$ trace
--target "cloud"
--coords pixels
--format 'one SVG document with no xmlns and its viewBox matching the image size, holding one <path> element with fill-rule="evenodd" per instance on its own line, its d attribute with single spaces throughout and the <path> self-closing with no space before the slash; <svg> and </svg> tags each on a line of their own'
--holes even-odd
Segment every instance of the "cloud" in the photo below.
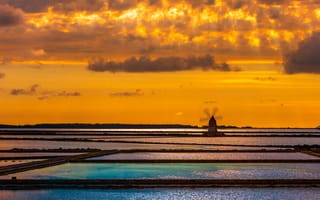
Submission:
<svg viewBox="0 0 320 200">
<path fill-rule="evenodd" d="M 260 81 L 264 81 L 262 82 L 266 81 L 269 82 L 278 80 L 274 77 L 269 76 L 267 77 L 255 77 L 254 80 Z"/>
<path fill-rule="evenodd" d="M 0 3 L 10 5 L 14 7 L 17 7 L 28 13 L 34 13 L 47 11 L 49 7 L 51 7 L 53 11 L 63 12 L 80 11 L 97 11 L 103 8 L 104 6 L 104 0 L 67 0 L 69 1 L 63 0 L 11 0 L 0 0 Z"/>
<path fill-rule="evenodd" d="M 7 4 L 11 6 L 16 7 L 21 9 L 25 12 L 31 12 L 29 13 L 37 12 L 41 12 L 47 10 L 48 6 L 50 5 L 50 1 L 46 0 L 40 0 L 42 1 L 36 0 L 27 0 L 29 1 L 23 0 L 0 0 L 0 4 Z M 53 2 L 52 0 L 51 2 Z"/>
<path fill-rule="evenodd" d="M 1 79 L 5 77 L 5 74 L 0 72 L 0 79 Z"/>
<path fill-rule="evenodd" d="M 12 89 L 10 93 L 10 94 L 15 96 L 22 95 L 35 95 L 39 86 L 38 84 L 33 84 L 30 88 L 26 89 Z"/>
<path fill-rule="evenodd" d="M 167 57 L 160 57 L 156 59 L 152 60 L 147 56 L 143 56 L 137 59 L 138 58 L 133 57 L 122 62 L 106 61 L 102 59 L 97 60 L 89 62 L 88 67 L 89 70 L 99 72 L 109 71 L 110 72 L 167 72 L 189 70 L 197 69 L 208 70 L 231 71 L 231 69 L 228 64 L 224 63 L 222 64 L 217 64 L 212 56 L 208 55 L 204 55 L 206 56 L 201 56 L 197 57 L 193 56 L 185 58 L 183 57 L 177 57 L 173 56 Z"/>
<path fill-rule="evenodd" d="M 68 0 L 67 2 L 64 0 L 63 0 L 58 1 L 60 2 L 55 4 L 53 9 L 56 11 L 70 12 L 71 11 L 97 11 L 101 10 L 104 6 L 104 0 Z"/>
<path fill-rule="evenodd" d="M 109 93 L 110 96 L 115 97 L 128 97 L 137 96 L 141 96 L 145 94 L 141 91 L 143 90 L 137 89 L 135 91 L 131 91 L 115 92 Z"/>
<path fill-rule="evenodd" d="M 32 56 L 37 56 L 35 57 L 42 56 L 46 55 L 46 54 L 45 50 L 41 49 L 32 49 L 34 50 L 30 50 L 32 51 L 30 52 Z"/>
<path fill-rule="evenodd" d="M 54 95 L 59 96 L 68 97 L 77 96 L 81 96 L 81 93 L 79 92 L 71 92 L 65 91 L 61 91 L 59 92 L 58 92 Z"/>
<path fill-rule="evenodd" d="M 244 6 L 247 5 L 248 5 L 253 1 L 251 0 L 228 0 L 226 1 L 230 8 L 235 9 L 239 9 Z"/>
<path fill-rule="evenodd" d="M 289 52 L 284 58 L 284 68 L 285 72 L 289 74 L 300 73 L 320 73 L 320 58 L 319 54 L 320 50 L 320 32 L 314 32 L 310 37 L 306 39 L 299 43 L 298 48 L 294 51 Z"/>
<path fill-rule="evenodd" d="M 263 4 L 266 4 L 269 5 L 267 4 L 271 5 L 269 4 L 273 5 L 271 4 L 280 5 L 288 2 L 291 0 L 259 0 L 257 1 Z"/>
<path fill-rule="evenodd" d="M 320 30 L 320 21 L 319 0 L 262 0 L 169 0 L 52 0 L 0 0 L 0 3 L 9 4 L 13 10 L 22 9 L 25 13 L 25 23 L 21 26 L 15 26 L 5 31 L 0 31 L 0 56 L 8 57 L 17 62 L 26 61 L 83 61 L 91 58 L 104 57 L 108 59 L 123 59 L 133 56 L 148 55 L 153 58 L 171 56 L 178 56 L 185 57 L 191 54 L 197 55 L 214 54 L 219 60 L 244 59 L 264 60 L 271 59 L 277 60 L 281 57 L 283 50 L 293 48 L 312 31 Z M 29 53 L 31 49 L 38 52 Z"/>
<path fill-rule="evenodd" d="M 200 6 L 209 5 L 213 5 L 215 2 L 215 0 L 186 0 L 184 1 L 190 4 L 191 4 L 192 7 L 196 8 Z"/>
<path fill-rule="evenodd" d="M 23 23 L 24 19 L 23 12 L 19 9 L 17 9 L 13 7 L 8 5 L 4 5 L 0 4 L 0 27 L 13 26 L 15 26 Z"/>
<path fill-rule="evenodd" d="M 63 91 L 47 90 L 39 90 L 40 86 L 41 85 L 35 84 L 34 84 L 27 89 L 20 89 L 22 88 L 16 89 L 12 89 L 10 93 L 11 95 L 16 96 L 22 95 L 31 96 L 36 96 L 39 100 L 43 100 L 48 99 L 52 97 L 76 97 L 81 96 L 81 93 L 76 91 L 69 91 L 61 90 Z"/>
<path fill-rule="evenodd" d="M 39 95 L 41 96 L 38 96 L 38 100 L 44 100 L 54 97 L 77 97 L 81 96 L 81 93 L 79 92 L 62 91 L 45 91 L 47 92 L 43 92 Z"/>
<path fill-rule="evenodd" d="M 124 10 L 134 7 L 138 2 L 138 0 L 108 0 L 108 3 L 109 9 L 114 10 Z"/>
</svg>

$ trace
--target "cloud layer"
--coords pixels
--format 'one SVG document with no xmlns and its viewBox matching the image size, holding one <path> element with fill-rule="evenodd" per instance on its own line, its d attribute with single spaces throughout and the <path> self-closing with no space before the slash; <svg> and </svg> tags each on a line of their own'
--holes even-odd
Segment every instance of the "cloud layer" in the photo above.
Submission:
<svg viewBox="0 0 320 200">
<path fill-rule="evenodd" d="M 153 58 L 174 56 L 179 57 L 186 57 L 190 55 L 214 54 L 217 60 L 242 59 L 280 59 L 283 52 L 296 48 L 298 43 L 311 35 L 312 31 L 320 31 L 320 4 L 318 0 L 269 0 L 138 0 L 55 0 L 0 0 L 0 27 L 6 27 L 5 31 L 0 31 L 0 55 L 14 61 L 41 61 L 46 60 L 57 61 L 80 61 L 84 62 L 92 58 L 101 57 L 113 60 L 121 60 L 133 56 L 138 57 L 147 55 Z M 36 56 L 29 52 L 33 52 L 40 56 Z"/>
<path fill-rule="evenodd" d="M 171 56 L 172 57 L 160 57 L 156 59 L 152 60 L 146 56 L 138 58 L 133 57 L 122 62 L 106 61 L 102 59 L 95 61 L 89 62 L 88 69 L 93 71 L 100 72 L 108 71 L 111 72 L 162 72 L 179 71 L 196 69 L 209 70 L 229 71 L 231 70 L 228 64 L 225 63 L 221 64 L 216 64 L 214 58 L 208 54 L 204 56 L 194 57 L 186 57 L 188 58 Z"/>
<path fill-rule="evenodd" d="M 285 68 L 285 72 L 290 74 L 297 73 L 320 73 L 320 58 L 319 54 L 320 50 L 320 32 L 314 32 L 312 36 L 306 39 L 299 44 L 298 49 L 287 54 L 285 58 L 284 59 Z"/>
<path fill-rule="evenodd" d="M 24 20 L 23 13 L 20 9 L 15 9 L 14 7 L 7 5 L 1 5 L 0 3 L 0 28 L 2 27 L 9 26 L 13 26 L 17 25 L 22 24 Z"/>
</svg>

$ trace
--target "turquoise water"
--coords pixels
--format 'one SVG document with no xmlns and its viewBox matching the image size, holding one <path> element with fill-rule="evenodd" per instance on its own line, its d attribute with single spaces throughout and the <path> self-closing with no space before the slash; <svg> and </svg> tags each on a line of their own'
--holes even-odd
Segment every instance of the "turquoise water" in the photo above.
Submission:
<svg viewBox="0 0 320 200">
<path fill-rule="evenodd" d="M 224 199 L 231 200 L 235 199 L 260 200 L 278 199 L 287 200 L 298 200 L 305 199 L 303 200 L 319 199 L 320 193 L 320 188 L 218 188 L 216 189 L 143 189 L 139 190 L 135 189 L 123 190 L 43 190 L 21 191 L 14 191 L 4 190 L 0 191 L 0 195 L 1 199 L 20 200 L 76 200 L 99 199 L 126 200 L 128 199 L 133 200 L 151 200 L 157 199 L 161 200 L 178 199 L 176 200 L 185 199 Z"/>
<path fill-rule="evenodd" d="M 320 158 L 302 153 L 291 152 L 281 153 L 259 153 L 255 152 L 249 153 L 242 153 L 237 152 L 237 153 L 232 152 L 207 153 L 209 152 L 201 153 L 194 153 L 190 152 L 186 153 L 180 153 L 158 152 L 140 152 L 136 153 L 120 153 L 92 158 L 86 159 L 89 160 L 147 160 L 229 160 L 227 159 L 236 160 L 248 160 L 252 159 L 263 160 L 268 160 L 272 159 L 277 160 L 288 160 L 292 159 L 307 160 L 316 160 L 316 159 L 320 160 Z"/>
<path fill-rule="evenodd" d="M 293 164 L 287 163 L 269 163 L 263 163 L 259 164 L 253 163 L 159 163 L 155 164 L 149 163 L 142 164 L 126 163 L 70 163 L 57 166 L 24 172 L 0 177 L 3 179 L 7 179 L 15 176 L 19 179 L 320 179 L 320 164 L 294 163 Z"/>
</svg>

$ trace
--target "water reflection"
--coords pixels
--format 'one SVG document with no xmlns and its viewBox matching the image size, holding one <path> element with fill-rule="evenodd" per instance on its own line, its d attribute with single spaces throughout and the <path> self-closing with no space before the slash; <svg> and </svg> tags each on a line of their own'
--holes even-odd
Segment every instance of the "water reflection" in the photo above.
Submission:
<svg viewBox="0 0 320 200">
<path fill-rule="evenodd" d="M 131 200 L 170 199 L 174 199 L 178 200 L 183 199 L 200 199 L 204 200 L 219 199 L 226 199 L 230 200 L 235 199 L 243 199 L 254 200 L 258 199 L 262 200 L 277 199 L 289 200 L 312 199 L 317 199 L 320 195 L 320 188 L 227 188 L 205 189 L 196 189 L 139 189 L 117 190 L 44 190 L 22 191 L 12 191 L 4 190 L 0 191 L 0 198 L 14 200 L 26 200 L 30 199 L 35 200 L 57 200 L 55 199 L 63 200 L 78 199 L 76 200 L 99 199 L 125 200 L 129 199 Z"/>
</svg>

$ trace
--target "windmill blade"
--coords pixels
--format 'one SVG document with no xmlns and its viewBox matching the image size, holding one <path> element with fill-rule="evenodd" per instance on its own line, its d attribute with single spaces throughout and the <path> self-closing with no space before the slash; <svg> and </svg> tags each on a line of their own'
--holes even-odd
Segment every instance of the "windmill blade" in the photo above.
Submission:
<svg viewBox="0 0 320 200">
<path fill-rule="evenodd" d="M 214 107 L 212 111 L 213 116 L 214 115 L 218 112 L 218 108 L 216 107 Z"/>
<path fill-rule="evenodd" d="M 206 113 L 207 118 L 210 118 L 211 115 L 209 110 L 210 109 L 206 108 L 204 110 L 205 115 Z"/>
</svg>

